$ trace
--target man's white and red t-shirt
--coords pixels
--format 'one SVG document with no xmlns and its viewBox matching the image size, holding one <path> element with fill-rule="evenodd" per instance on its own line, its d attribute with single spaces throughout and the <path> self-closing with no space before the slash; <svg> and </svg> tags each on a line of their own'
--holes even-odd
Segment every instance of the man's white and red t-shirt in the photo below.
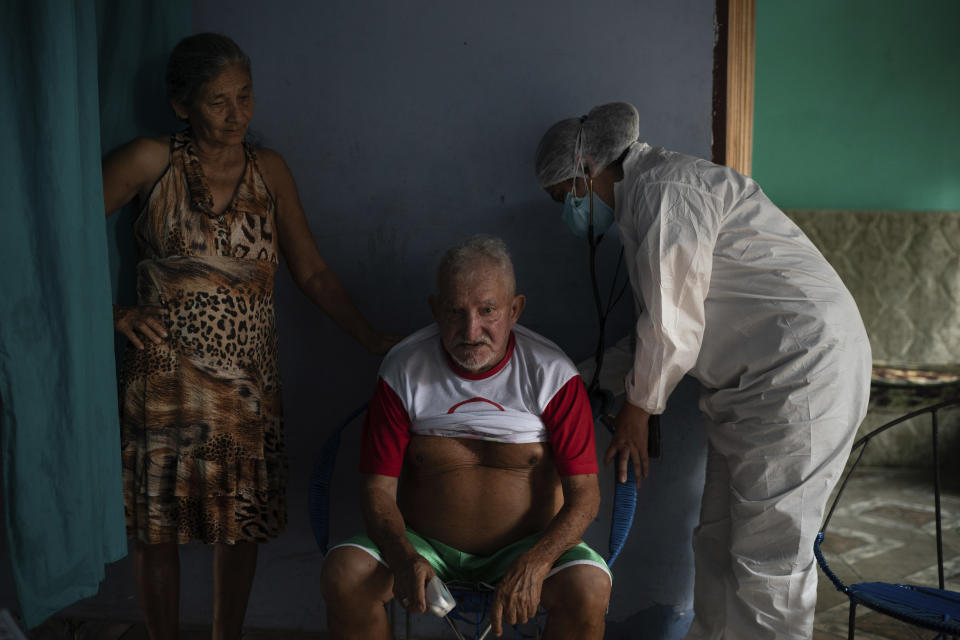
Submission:
<svg viewBox="0 0 960 640">
<path fill-rule="evenodd" d="M 598 473 L 591 408 L 583 383 L 573 363 L 553 342 L 519 325 L 514 325 L 505 357 L 494 367 L 483 373 L 468 373 L 451 360 L 441 344 L 438 325 L 433 324 L 407 337 L 388 353 L 380 368 L 378 384 L 368 409 L 362 436 L 360 472 L 396 477 L 400 475 L 407 444 L 413 434 L 486 440 L 503 443 L 549 442 L 557 472 L 562 476 Z"/>
</svg>

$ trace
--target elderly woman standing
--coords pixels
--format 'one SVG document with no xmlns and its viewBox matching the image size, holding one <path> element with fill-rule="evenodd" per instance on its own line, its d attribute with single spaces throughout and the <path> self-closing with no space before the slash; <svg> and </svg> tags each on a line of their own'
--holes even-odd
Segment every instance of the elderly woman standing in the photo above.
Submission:
<svg viewBox="0 0 960 640">
<path fill-rule="evenodd" d="M 685 373 L 697 378 L 705 388 L 699 405 L 707 419 L 708 457 L 700 523 L 694 534 L 695 569 L 694 618 L 688 638 L 805 639 L 811 637 L 817 578 L 812 546 L 830 492 L 842 470 L 853 437 L 867 407 L 871 362 L 869 343 L 855 302 L 825 258 L 751 179 L 722 166 L 638 142 L 638 113 L 631 104 L 615 103 L 596 106 L 587 116 L 559 121 L 543 136 L 535 158 L 538 184 L 565 209 L 561 217 L 580 234 L 602 234 L 615 220 L 622 241 L 631 285 L 639 308 L 634 366 L 626 378 L 626 401 L 616 420 L 617 429 L 604 458 L 608 464 L 616 457 L 624 481 L 629 458 L 646 476 L 648 419 L 663 412 L 669 396 Z"/>
<path fill-rule="evenodd" d="M 304 216 L 294 181 L 280 154 L 251 146 L 243 141 L 253 114 L 254 100 L 249 59 L 231 39 L 217 34 L 198 34 L 180 41 L 169 58 L 166 80 L 170 105 L 188 128 L 167 138 L 137 138 L 108 156 L 103 167 L 105 209 L 108 215 L 135 198 L 139 211 L 133 226 L 141 258 L 137 267 L 138 305 L 114 311 L 116 328 L 130 339 L 121 372 L 122 456 L 128 534 L 135 539 L 134 556 L 135 582 L 151 639 L 176 638 L 179 620 L 179 543 L 197 540 L 214 545 L 213 639 L 239 639 L 255 568 L 258 544 L 277 536 L 286 524 L 284 454 L 273 289 L 280 251 L 301 290 L 371 353 L 384 353 L 395 340 L 371 329 L 318 252 Z"/>
</svg>

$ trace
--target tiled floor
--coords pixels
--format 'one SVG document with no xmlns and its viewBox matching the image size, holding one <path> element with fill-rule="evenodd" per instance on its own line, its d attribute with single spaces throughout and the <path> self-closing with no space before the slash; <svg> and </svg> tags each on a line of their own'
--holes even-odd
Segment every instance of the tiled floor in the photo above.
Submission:
<svg viewBox="0 0 960 640">
<path fill-rule="evenodd" d="M 845 583 L 868 581 L 907 582 L 936 585 L 936 560 L 931 473 L 907 470 L 874 468 L 860 471 L 852 479 L 830 524 L 823 549 L 831 567 Z M 141 623 L 59 617 L 29 634 L 31 640 L 89 639 L 106 640 L 146 640 L 147 636 Z M 947 588 L 960 591 L 960 478 L 945 477 L 942 504 L 944 514 L 943 531 Z M 833 640 L 847 637 L 848 601 L 821 573 L 813 640 Z M 857 639 L 862 640 L 931 638 L 934 634 L 917 632 L 898 622 L 859 606 L 857 621 Z M 252 629 L 244 634 L 245 640 L 322 639 L 326 634 L 285 629 Z M 184 628 L 181 640 L 207 640 L 209 628 L 195 626 Z"/>
<path fill-rule="evenodd" d="M 829 566 L 845 584 L 876 581 L 927 585 L 935 587 L 937 583 L 935 524 L 932 473 L 905 470 L 869 469 L 857 473 L 845 489 L 837 510 L 827 528 L 823 548 Z M 960 488 L 954 474 L 946 476 L 942 487 L 943 541 L 946 589 L 960 591 Z M 831 640 L 847 637 L 849 600 L 820 573 L 814 640 Z M 856 634 L 857 640 L 932 638 L 935 634 L 931 632 L 919 633 L 906 625 L 861 606 L 857 608 Z"/>
</svg>

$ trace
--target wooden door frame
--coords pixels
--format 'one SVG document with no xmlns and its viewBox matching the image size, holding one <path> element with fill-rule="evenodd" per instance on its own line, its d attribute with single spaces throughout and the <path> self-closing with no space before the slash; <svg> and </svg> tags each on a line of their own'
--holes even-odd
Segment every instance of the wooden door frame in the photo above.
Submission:
<svg viewBox="0 0 960 640">
<path fill-rule="evenodd" d="M 750 175 L 752 166 L 754 86 L 755 78 L 755 22 L 756 0 L 717 0 L 715 17 L 716 25 L 716 40 L 714 50 L 713 122 L 712 158 L 714 162 L 728 166 L 745 175 Z"/>
</svg>

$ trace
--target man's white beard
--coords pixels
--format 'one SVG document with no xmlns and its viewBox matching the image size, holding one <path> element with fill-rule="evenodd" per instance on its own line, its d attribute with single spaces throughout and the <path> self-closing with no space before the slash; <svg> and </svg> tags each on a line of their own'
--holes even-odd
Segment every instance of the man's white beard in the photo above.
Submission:
<svg viewBox="0 0 960 640">
<path fill-rule="evenodd" d="M 478 356 L 474 357 L 467 361 L 463 360 L 456 355 L 452 353 L 450 355 L 454 362 L 463 369 L 472 373 L 475 373 L 484 368 L 491 365 L 496 354 L 493 353 L 492 346 L 486 342 L 481 343 L 488 348 L 489 355 L 484 358 Z"/>
</svg>

